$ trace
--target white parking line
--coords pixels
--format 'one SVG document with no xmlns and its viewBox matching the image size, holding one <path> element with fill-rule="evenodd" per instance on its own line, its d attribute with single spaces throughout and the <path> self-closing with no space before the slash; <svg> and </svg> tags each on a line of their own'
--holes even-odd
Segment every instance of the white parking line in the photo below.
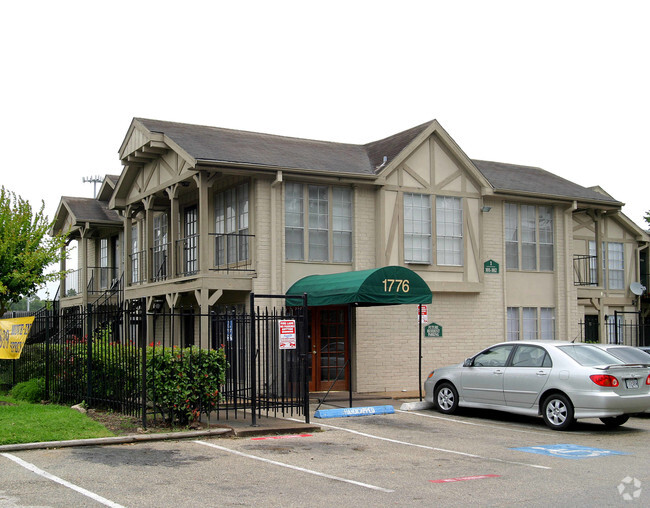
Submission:
<svg viewBox="0 0 650 508">
<path fill-rule="evenodd" d="M 3 456 L 13 461 L 19 465 L 38 475 L 62 485 L 88 497 L 104 505 L 115 508 L 124 508 L 123 506 L 107 499 L 101 496 L 69 482 L 47 472 L 39 468 L 33 464 L 27 462 L 9 453 L 0 453 Z"/>
<path fill-rule="evenodd" d="M 466 425 L 474 426 L 485 427 L 503 430 L 507 430 L 509 432 L 514 432 L 536 434 L 547 434 L 554 432 L 550 430 L 526 430 L 518 428 L 511 424 L 509 426 L 505 425 L 495 425 L 478 423 L 447 417 L 430 414 L 426 414 L 413 411 L 396 410 L 396 412 L 403 413 L 430 418 L 443 420 Z M 589 435 L 589 433 L 577 431 L 572 431 L 572 435 Z"/>
<path fill-rule="evenodd" d="M 196 440 L 192 442 L 244 457 L 275 465 L 318 476 L 334 480 L 359 486 L 370 489 L 388 493 L 394 492 L 394 490 L 387 489 L 380 487 L 356 481 L 335 476 L 283 463 L 260 457 L 248 454 L 210 443 Z"/>
<path fill-rule="evenodd" d="M 541 469 L 552 469 L 551 467 L 502 459 L 487 457 L 460 451 L 444 449 L 440 448 L 397 440 L 369 434 L 354 430 L 330 425 L 311 422 L 317 425 L 324 427 L 343 431 L 370 438 L 407 446 L 415 447 L 445 453 L 453 454 L 473 458 L 510 464 L 519 465 Z M 301 420 L 289 419 L 295 421 L 299 421 Z"/>
</svg>

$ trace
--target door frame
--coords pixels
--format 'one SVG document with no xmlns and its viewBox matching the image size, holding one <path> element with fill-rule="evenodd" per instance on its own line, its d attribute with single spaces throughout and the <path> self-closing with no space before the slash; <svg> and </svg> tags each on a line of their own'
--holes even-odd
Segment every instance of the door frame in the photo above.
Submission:
<svg viewBox="0 0 650 508">
<path fill-rule="evenodd" d="M 337 306 L 309 307 L 309 323 L 310 329 L 309 338 L 311 358 L 311 365 L 309 381 L 309 392 L 330 391 L 349 391 L 351 383 L 350 344 L 350 317 L 349 306 L 343 305 L 335 305 Z M 321 343 L 322 335 L 321 321 L 323 311 L 331 311 L 336 310 L 341 311 L 343 322 L 343 356 L 344 362 L 342 368 L 343 370 L 338 381 L 331 382 L 331 380 L 321 381 L 321 372 L 322 360 L 321 355 L 323 344 Z M 339 368 L 335 373 L 339 374 Z"/>
</svg>

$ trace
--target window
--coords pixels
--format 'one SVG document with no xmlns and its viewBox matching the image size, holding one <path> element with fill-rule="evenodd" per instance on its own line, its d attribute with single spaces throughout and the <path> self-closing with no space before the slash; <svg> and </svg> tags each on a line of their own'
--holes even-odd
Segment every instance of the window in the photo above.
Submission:
<svg viewBox="0 0 650 508">
<path fill-rule="evenodd" d="M 519 334 L 520 330 L 519 323 L 519 308 L 513 307 L 507 307 L 507 341 L 514 341 L 519 340 L 520 335 Z"/>
<path fill-rule="evenodd" d="M 523 326 L 522 331 L 522 340 L 537 340 L 538 336 L 537 317 L 537 309 L 530 307 L 524 307 L 522 310 L 522 322 Z"/>
<path fill-rule="evenodd" d="M 183 217 L 184 233 L 184 237 L 182 241 L 182 246 L 183 252 L 182 257 L 183 265 L 182 275 L 186 276 L 194 274 L 198 271 L 198 210 L 196 205 L 185 208 Z"/>
<path fill-rule="evenodd" d="M 554 247 L 553 208 L 548 206 L 521 205 L 506 203 L 505 214 L 506 268 L 515 270 L 520 269 L 534 271 L 554 271 Z"/>
<path fill-rule="evenodd" d="M 431 213 L 430 196 L 427 195 L 404 193 L 404 258 L 406 263 L 431 263 Z"/>
<path fill-rule="evenodd" d="M 141 254 L 138 249 L 139 242 L 138 241 L 138 227 L 137 223 L 133 223 L 131 231 L 131 281 L 134 283 L 141 282 L 140 273 L 140 258 Z"/>
<path fill-rule="evenodd" d="M 617 242 L 602 242 L 602 259 L 603 275 L 606 282 L 603 286 L 612 289 L 619 290 L 625 288 L 624 264 L 624 247 L 623 243 Z M 590 275 L 593 281 L 597 281 L 596 261 L 593 257 L 590 261 Z M 596 241 L 589 241 L 588 248 L 590 256 L 596 256 Z"/>
<path fill-rule="evenodd" d="M 304 185 L 290 182 L 285 184 L 285 255 L 287 260 L 307 260 L 317 262 L 352 262 L 352 192 L 351 188 L 316 185 Z M 306 213 L 304 205 L 306 200 L 308 204 Z"/>
<path fill-rule="evenodd" d="M 152 276 L 154 281 L 160 280 L 164 280 L 167 276 L 168 244 L 168 217 L 166 213 L 161 213 L 153 216 L 153 247 L 152 252 L 153 268 L 153 272 Z"/>
<path fill-rule="evenodd" d="M 491 348 L 476 355 L 473 361 L 473 366 L 478 367 L 505 367 L 506 364 L 514 345 L 499 345 Z"/>
<path fill-rule="evenodd" d="M 608 283 L 610 289 L 624 289 L 624 251 L 622 243 L 609 242 L 608 247 L 607 265 L 608 267 Z"/>
<path fill-rule="evenodd" d="M 287 183 L 285 187 L 285 255 L 287 260 L 304 260 L 304 210 L 303 185 L 294 183 Z"/>
<path fill-rule="evenodd" d="M 553 340 L 556 338 L 555 325 L 555 309 L 550 307 L 534 308 L 536 307 L 507 307 L 507 340 L 535 340 L 539 339 L 544 340 Z"/>
<path fill-rule="evenodd" d="M 555 340 L 555 308 L 540 308 L 540 336 L 541 340 Z"/>
<path fill-rule="evenodd" d="M 552 363 L 549 356 L 543 348 L 537 346 L 527 345 L 520 345 L 515 352 L 513 356 L 512 365 L 514 367 L 534 367 L 538 368 L 543 367 L 551 367 Z"/>
<path fill-rule="evenodd" d="M 309 213 L 308 217 L 309 237 L 309 261 L 329 261 L 329 245 L 328 241 L 329 233 L 329 190 L 327 186 L 308 186 L 308 205 Z"/>
<path fill-rule="evenodd" d="M 351 189 L 339 187 L 332 188 L 333 202 L 333 244 L 334 262 L 352 262 L 352 196 Z"/>
<path fill-rule="evenodd" d="M 103 237 L 100 241 L 100 268 L 99 281 L 101 289 L 106 289 L 108 286 L 108 279 L 109 275 L 108 264 L 108 239 Z"/>
<path fill-rule="evenodd" d="M 215 194 L 215 262 L 217 266 L 249 260 L 249 203 L 248 184 L 243 184 L 236 187 Z"/>
<path fill-rule="evenodd" d="M 437 265 L 463 266 L 463 229 L 462 225 L 463 219 L 462 215 L 461 198 L 442 196 L 436 197 L 436 224 L 437 246 Z"/>
</svg>

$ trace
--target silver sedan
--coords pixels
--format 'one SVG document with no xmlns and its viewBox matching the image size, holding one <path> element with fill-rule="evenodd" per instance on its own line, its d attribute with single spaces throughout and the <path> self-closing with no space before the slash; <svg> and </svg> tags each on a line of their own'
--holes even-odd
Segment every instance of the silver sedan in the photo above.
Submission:
<svg viewBox="0 0 650 508">
<path fill-rule="evenodd" d="M 629 365 L 599 348 L 589 344 L 554 341 L 518 341 L 496 344 L 467 359 L 463 364 L 436 369 L 430 373 L 424 385 L 426 400 L 432 403 L 442 413 L 453 414 L 459 406 L 499 410 L 523 415 L 542 416 L 547 426 L 555 430 L 565 430 L 578 418 L 600 418 L 605 425 L 614 427 L 625 423 L 631 414 L 640 413 L 650 409 L 650 365 Z"/>
</svg>

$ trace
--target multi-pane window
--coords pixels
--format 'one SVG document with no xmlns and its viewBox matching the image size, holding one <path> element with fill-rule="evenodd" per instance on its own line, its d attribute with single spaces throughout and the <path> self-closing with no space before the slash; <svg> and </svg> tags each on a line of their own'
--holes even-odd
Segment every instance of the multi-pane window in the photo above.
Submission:
<svg viewBox="0 0 650 508">
<path fill-rule="evenodd" d="M 295 183 L 286 183 L 285 188 L 285 254 L 287 260 L 304 260 L 304 206 L 303 185 Z"/>
<path fill-rule="evenodd" d="M 309 240 L 309 261 L 329 261 L 329 188 L 326 186 L 309 186 L 308 188 L 308 207 L 309 211 L 308 218 Z"/>
<path fill-rule="evenodd" d="M 99 276 L 100 280 L 100 288 L 105 290 L 108 286 L 108 275 L 109 277 L 108 268 L 108 239 L 103 237 L 100 241 L 100 272 Z"/>
<path fill-rule="evenodd" d="M 404 260 L 408 263 L 432 263 L 432 223 L 431 196 L 422 194 L 404 193 Z M 464 257 L 463 240 L 463 223 L 462 202 L 461 198 L 445 196 L 436 196 L 436 214 L 435 230 L 436 240 L 435 263 L 441 266 L 462 266 Z"/>
<path fill-rule="evenodd" d="M 555 309 L 550 307 L 544 307 L 540 308 L 532 307 L 507 307 L 507 340 L 535 340 L 539 339 L 546 340 L 554 340 L 556 336 L 555 331 Z"/>
<path fill-rule="evenodd" d="M 462 266 L 463 262 L 463 220 L 461 199 L 456 197 L 438 196 L 436 199 L 436 226 L 437 248 L 437 265 L 443 265 Z"/>
<path fill-rule="evenodd" d="M 168 243 L 168 215 L 165 213 L 159 213 L 153 217 L 153 247 L 152 251 L 153 271 L 153 280 L 162 280 L 167 277 Z"/>
<path fill-rule="evenodd" d="M 287 260 L 306 260 L 320 262 L 350 262 L 352 258 L 352 192 L 351 188 L 314 185 L 304 185 L 290 182 L 285 185 L 285 253 Z M 307 201 L 307 211 L 305 211 L 305 201 Z"/>
<path fill-rule="evenodd" d="M 522 340 L 537 340 L 538 336 L 537 315 L 537 309 L 532 307 L 524 307 L 522 310 Z"/>
<path fill-rule="evenodd" d="M 545 206 L 521 205 L 506 203 L 505 210 L 506 268 L 511 269 L 550 271 L 554 270 L 554 241 L 553 208 Z"/>
<path fill-rule="evenodd" d="M 603 272 L 605 281 L 602 285 L 611 289 L 624 289 L 625 285 L 624 268 L 624 247 L 623 243 L 617 242 L 603 242 L 601 251 Z M 596 241 L 588 241 L 588 247 L 589 255 L 592 256 L 590 263 L 590 276 L 592 281 L 597 281 L 596 256 Z"/>
<path fill-rule="evenodd" d="M 507 307 L 507 340 L 511 341 L 518 340 L 520 336 L 519 315 L 519 308 L 515 307 Z"/>
<path fill-rule="evenodd" d="M 431 263 L 431 212 L 430 195 L 404 193 L 404 256 L 405 262 L 414 263 Z"/>
<path fill-rule="evenodd" d="M 216 265 L 228 264 L 247 260 L 249 256 L 249 205 L 248 184 L 244 184 L 215 194 L 215 226 L 216 240 L 215 249 Z"/>
<path fill-rule="evenodd" d="M 607 267 L 608 265 L 608 283 L 610 289 L 624 289 L 624 251 L 622 243 L 610 242 L 608 245 Z"/>
<path fill-rule="evenodd" d="M 352 259 L 352 194 L 350 189 L 341 187 L 333 187 L 332 191 L 333 211 L 332 209 L 333 222 L 332 226 L 333 232 L 332 234 L 334 262 L 350 262 Z"/>
<path fill-rule="evenodd" d="M 555 340 L 555 308 L 540 308 L 540 340 Z"/>
<path fill-rule="evenodd" d="M 131 279 L 133 283 L 141 282 L 140 275 L 140 254 L 138 250 L 138 228 L 137 223 L 132 225 L 131 232 Z"/>
</svg>

